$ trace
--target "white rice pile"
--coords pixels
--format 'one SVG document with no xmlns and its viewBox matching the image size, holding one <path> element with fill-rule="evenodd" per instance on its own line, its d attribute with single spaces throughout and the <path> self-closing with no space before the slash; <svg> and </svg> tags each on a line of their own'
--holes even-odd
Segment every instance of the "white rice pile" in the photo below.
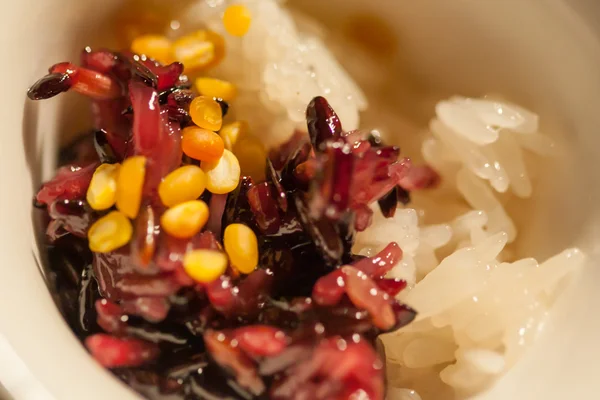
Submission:
<svg viewBox="0 0 600 400">
<path fill-rule="evenodd" d="M 356 249 L 363 254 L 376 253 L 392 240 L 399 242 L 404 252 L 404 260 L 388 274 L 392 277 L 402 277 L 408 281 L 410 288 L 400 294 L 400 298 L 419 312 L 416 322 L 398 332 L 383 337 L 388 363 L 400 367 L 398 376 L 388 376 L 391 385 L 407 385 L 403 376 L 409 368 L 419 376 L 419 385 L 440 388 L 433 380 L 437 378 L 454 389 L 459 398 L 481 391 L 513 365 L 542 329 L 545 317 L 561 286 L 560 282 L 584 261 L 584 255 L 577 249 L 568 249 L 539 264 L 533 257 L 503 263 L 508 256 L 505 251 L 506 243 L 514 240 L 517 233 L 515 225 L 499 200 L 499 193 L 510 191 L 518 197 L 529 197 L 532 193 L 532 184 L 525 165 L 526 149 L 547 155 L 553 151 L 552 143 L 537 131 L 537 116 L 513 104 L 486 99 L 468 99 L 456 97 L 436 104 L 436 117 L 430 123 L 430 137 L 423 142 L 423 154 L 428 163 L 440 172 L 445 182 L 459 192 L 473 209 L 445 224 L 421 227 L 415 209 L 399 209 L 395 217 L 387 220 L 379 214 L 372 226 L 357 237 Z M 415 394 L 399 391 L 394 393 L 393 399 L 411 400 Z M 436 248 L 451 254 L 441 260 L 436 258 Z M 445 204 L 437 203 L 437 209 L 444 211 Z"/>
<path fill-rule="evenodd" d="M 577 249 L 568 249 L 542 263 L 530 258 L 512 260 L 504 246 L 516 239 L 517 231 L 503 204 L 512 196 L 526 198 L 532 195 L 532 180 L 526 166 L 529 151 L 551 156 L 555 151 L 552 142 L 538 132 L 538 119 L 536 115 L 516 105 L 496 100 L 455 97 L 438 103 L 429 128 L 430 133 L 422 145 L 423 158 L 441 174 L 444 184 L 439 190 L 461 196 L 472 208 L 456 219 L 456 210 L 466 209 L 451 202 L 430 201 L 443 224 L 424 226 L 419 221 L 425 205 L 416 201 L 413 208 L 398 209 L 395 218 L 385 219 L 376 209 L 373 226 L 358 236 L 355 251 L 365 255 L 375 254 L 391 241 L 399 242 L 405 257 L 389 274 L 406 280 L 410 285 L 399 297 L 419 312 L 417 321 L 400 331 L 383 337 L 388 359 L 389 398 L 404 400 L 439 399 L 451 387 L 459 398 L 482 390 L 513 365 L 543 327 L 544 318 L 556 296 L 562 280 L 583 262 L 584 255 Z M 368 107 L 364 94 L 334 58 L 319 37 L 320 28 L 307 21 L 302 25 L 314 34 L 299 31 L 290 13 L 276 0 L 235 0 L 249 8 L 253 16 L 250 32 L 242 38 L 234 38 L 224 32 L 221 16 L 229 0 L 200 0 L 184 11 L 181 17 L 182 26 L 206 26 L 226 37 L 227 58 L 212 74 L 233 81 L 239 88 L 239 97 L 233 104 L 236 118 L 248 121 L 254 133 L 271 146 L 285 141 L 296 128 L 305 129 L 304 109 L 313 96 L 324 95 L 339 114 L 345 130 L 359 128 L 359 112 Z"/>
<path fill-rule="evenodd" d="M 305 111 L 307 105 L 314 96 L 325 96 L 341 118 L 345 130 L 356 130 L 359 125 L 359 112 L 368 106 L 363 93 L 331 54 L 318 36 L 301 32 L 297 29 L 291 14 L 276 0 L 200 0 L 182 13 L 182 25 L 195 25 L 199 23 L 225 36 L 227 55 L 222 63 L 210 73 L 218 77 L 224 77 L 236 83 L 239 92 L 237 100 L 232 103 L 236 118 L 248 121 L 255 135 L 261 138 L 267 146 L 274 146 L 286 140 L 296 128 L 306 129 Z M 252 14 L 251 29 L 241 38 L 228 35 L 225 31 L 220 17 L 227 6 L 234 3 L 246 5 Z"/>
</svg>

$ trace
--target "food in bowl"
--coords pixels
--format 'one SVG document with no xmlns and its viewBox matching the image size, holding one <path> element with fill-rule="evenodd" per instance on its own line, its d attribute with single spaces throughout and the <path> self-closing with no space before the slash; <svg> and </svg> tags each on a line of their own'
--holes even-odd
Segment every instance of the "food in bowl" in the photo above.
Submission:
<svg viewBox="0 0 600 400">
<path fill-rule="evenodd" d="M 529 197 L 533 189 L 526 152 L 552 153 L 556 147 L 537 130 L 537 116 L 519 106 L 493 98 L 475 99 L 456 97 L 439 102 L 422 148 L 425 164 L 414 163 L 375 131 L 359 130 L 359 112 L 367 108 L 366 97 L 318 38 L 297 31 L 291 14 L 274 1 L 235 4 L 197 2 L 204 28 L 172 38 L 159 34 L 135 36 L 128 51 L 84 50 L 80 64 L 58 63 L 28 91 L 31 99 L 45 99 L 70 90 L 90 98 L 94 117 L 93 130 L 63 149 L 57 176 L 40 188 L 35 201 L 46 221 L 50 266 L 57 277 L 56 295 L 69 323 L 95 359 L 147 398 L 236 398 L 315 399 L 384 398 L 443 398 L 451 392 L 462 397 L 484 389 L 511 366 L 542 326 L 544 316 L 567 276 L 584 258 L 578 249 L 569 249 L 541 264 L 530 258 L 516 260 L 505 246 L 518 238 L 515 224 L 504 206 L 510 196 Z M 424 226 L 419 220 L 433 212 L 445 223 Z M 385 359 L 374 349 L 379 336 L 385 347 Z"/>
</svg>

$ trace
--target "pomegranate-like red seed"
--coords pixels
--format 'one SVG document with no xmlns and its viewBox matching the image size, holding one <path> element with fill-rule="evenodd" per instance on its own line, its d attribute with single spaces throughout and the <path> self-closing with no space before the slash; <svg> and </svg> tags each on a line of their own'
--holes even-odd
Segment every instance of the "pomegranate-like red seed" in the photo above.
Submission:
<svg viewBox="0 0 600 400">
<path fill-rule="evenodd" d="M 380 277 L 384 275 L 396 265 L 402 258 L 402 251 L 396 242 L 391 242 L 375 256 L 369 258 L 365 258 L 353 264 L 353 267 L 365 273 L 370 277 Z"/>
<path fill-rule="evenodd" d="M 110 51 L 106 50 L 93 51 L 88 47 L 82 51 L 81 56 L 81 62 L 82 66 L 104 74 L 111 73 L 113 69 L 117 65 L 119 61 L 116 55 Z"/>
<path fill-rule="evenodd" d="M 109 368 L 132 367 L 139 366 L 156 358 L 159 354 L 159 348 L 154 344 L 137 339 L 127 338 L 118 338 L 113 336 L 102 334 L 97 334 L 87 337 L 84 343 L 92 355 L 102 366 Z"/>
<path fill-rule="evenodd" d="M 181 286 L 168 275 L 156 275 L 152 276 L 134 275 L 127 275 L 115 283 L 115 287 L 127 298 L 146 297 L 163 297 L 175 294 Z"/>
<path fill-rule="evenodd" d="M 398 279 L 394 279 L 376 278 L 374 281 L 378 287 L 390 296 L 394 297 L 404 289 L 405 289 L 408 283 L 404 280 Z"/>
<path fill-rule="evenodd" d="M 182 287 L 190 287 L 196 285 L 197 282 L 188 275 L 183 266 L 178 266 L 173 272 L 173 279 L 175 283 Z"/>
<path fill-rule="evenodd" d="M 160 297 L 139 297 L 133 300 L 125 301 L 122 304 L 123 311 L 127 313 L 139 316 L 150 322 L 159 322 L 165 319 L 170 309 L 170 304 L 166 298 Z"/>
<path fill-rule="evenodd" d="M 354 227 L 357 232 L 361 232 L 368 228 L 372 222 L 373 212 L 368 206 L 364 205 L 360 205 L 359 207 L 355 209 L 355 216 Z"/>
<path fill-rule="evenodd" d="M 96 300 L 95 306 L 97 314 L 97 322 L 104 331 L 111 333 L 121 333 L 125 331 L 127 325 L 122 321 L 123 311 L 117 304 L 105 299 Z"/>
<path fill-rule="evenodd" d="M 166 90 L 176 85 L 180 77 L 183 72 L 184 66 L 179 62 L 175 62 L 166 66 L 160 66 L 149 69 L 156 74 L 158 79 L 157 88 L 158 91 Z"/>
<path fill-rule="evenodd" d="M 359 337 L 354 340 L 347 340 L 337 335 L 324 340 L 314 349 L 310 358 L 297 357 L 289 368 L 288 373 L 281 379 L 276 382 L 270 393 L 270 398 L 277 400 L 305 398 L 317 400 L 378 399 L 383 399 L 384 387 L 382 372 L 382 364 L 369 344 Z"/>
<path fill-rule="evenodd" d="M 413 190 L 418 190 L 436 187 L 440 180 L 439 174 L 429 166 L 414 166 L 409 169 L 407 174 L 399 181 L 399 185 L 406 190 L 412 191 Z"/>
<path fill-rule="evenodd" d="M 362 140 L 361 141 L 354 143 L 352 147 L 352 153 L 356 156 L 361 156 L 365 154 L 372 147 L 370 143 L 368 141 Z"/>
<path fill-rule="evenodd" d="M 345 276 L 346 288 L 346 293 L 354 305 L 360 308 L 367 310 L 372 316 L 374 325 L 385 330 L 390 328 L 396 323 L 395 316 L 389 301 L 389 296 L 376 285 L 365 273 L 350 266 L 346 266 L 341 268 Z"/>
<path fill-rule="evenodd" d="M 75 165 L 70 165 L 62 167 L 58 170 L 55 177 L 50 181 L 44 184 L 37 194 L 36 199 L 38 203 L 45 204 L 49 204 L 58 199 L 58 198 L 72 200 L 85 198 L 87 190 L 98 163 L 94 163 L 83 167 Z"/>
<path fill-rule="evenodd" d="M 258 374 L 256 368 L 250 359 L 240 352 L 240 350 L 234 347 L 231 341 L 231 338 L 227 337 L 224 333 L 208 330 L 204 335 L 205 344 L 210 354 L 215 360 L 219 364 L 232 370 L 234 373 L 239 384 L 248 389 L 255 395 L 260 395 L 265 391 L 265 387 L 264 383 Z"/>
<path fill-rule="evenodd" d="M 322 306 L 331 306 L 339 303 L 346 290 L 344 276 L 342 270 L 337 270 L 322 277 L 316 282 L 313 288 L 312 297 L 315 302 Z"/>
<path fill-rule="evenodd" d="M 211 304 L 219 311 L 226 313 L 230 311 L 234 306 L 235 300 L 235 296 L 232 290 L 233 289 L 233 285 L 229 277 L 223 276 L 216 280 L 206 285 L 206 292 Z"/>
<path fill-rule="evenodd" d="M 232 336 L 237 342 L 239 347 L 245 352 L 253 357 L 272 356 L 279 354 L 287 346 L 287 338 L 284 332 L 274 327 L 263 325 L 252 325 L 245 327 L 239 328 L 233 331 Z"/>
</svg>

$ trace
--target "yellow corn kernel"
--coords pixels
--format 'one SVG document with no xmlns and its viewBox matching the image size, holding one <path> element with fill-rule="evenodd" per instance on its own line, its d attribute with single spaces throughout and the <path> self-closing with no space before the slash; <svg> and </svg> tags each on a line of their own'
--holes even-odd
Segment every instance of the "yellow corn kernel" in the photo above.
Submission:
<svg viewBox="0 0 600 400">
<path fill-rule="evenodd" d="M 172 207 L 178 204 L 188 201 L 197 199 L 204 192 L 206 185 L 206 177 L 203 171 L 198 166 L 192 165 L 187 165 L 179 168 L 168 174 L 160 184 L 158 188 L 158 194 L 163 204 L 168 207 Z"/>
<path fill-rule="evenodd" d="M 226 271 L 228 263 L 227 256 L 222 252 L 214 250 L 201 249 L 188 252 L 184 255 L 183 264 L 186 273 L 194 280 L 200 283 L 209 283 L 214 281 L 217 279 Z"/>
<path fill-rule="evenodd" d="M 177 39 L 173 44 L 173 53 L 176 60 L 182 62 L 184 65 L 186 73 L 196 72 L 210 68 L 218 64 L 224 58 L 225 52 L 225 43 L 223 37 L 217 33 L 207 30 L 200 30 Z"/>
<path fill-rule="evenodd" d="M 200 94 L 209 97 L 220 98 L 225 101 L 230 102 L 236 97 L 237 93 L 237 89 L 235 85 L 230 82 L 214 78 L 204 77 L 195 79 L 195 84 L 196 88 Z"/>
<path fill-rule="evenodd" d="M 222 156 L 218 161 L 213 163 L 201 161 L 201 169 L 205 172 L 207 179 L 207 188 L 211 193 L 218 194 L 225 194 L 234 190 L 237 186 L 239 182 L 241 172 L 239 163 L 235 155 L 230 151 L 225 149 Z"/>
<path fill-rule="evenodd" d="M 119 174 L 120 164 L 101 164 L 95 171 L 89 185 L 86 196 L 86 199 L 91 208 L 95 210 L 105 210 L 110 208 L 116 203 L 117 179 Z"/>
<path fill-rule="evenodd" d="M 239 162 L 242 176 L 251 176 L 255 182 L 265 181 L 266 160 L 267 156 L 266 151 L 262 143 L 256 137 L 248 136 L 239 141 L 238 139 L 233 151 Z"/>
<path fill-rule="evenodd" d="M 116 205 L 119 210 L 129 218 L 134 219 L 138 214 L 142 198 L 142 191 L 145 177 L 146 159 L 144 156 L 134 156 L 126 159 L 121 166 L 118 177 L 117 182 Z"/>
<path fill-rule="evenodd" d="M 245 6 L 241 5 L 232 5 L 227 8 L 224 13 L 223 18 L 223 22 L 224 26 L 228 33 L 234 36 L 244 36 L 248 31 L 250 27 L 252 17 L 250 12 Z"/>
<path fill-rule="evenodd" d="M 124 214 L 118 211 L 112 211 L 95 222 L 88 231 L 89 248 L 94 252 L 103 253 L 111 252 L 123 246 L 129 242 L 133 233 L 133 229 L 130 221 Z"/>
<path fill-rule="evenodd" d="M 250 228 L 245 225 L 237 223 L 229 224 L 225 229 L 223 241 L 225 249 L 231 264 L 236 270 L 244 274 L 248 274 L 255 270 L 258 264 L 258 246 L 256 234 Z"/>
<path fill-rule="evenodd" d="M 205 202 L 198 200 L 192 200 L 177 205 L 165 211 L 161 218 L 161 227 L 171 236 L 179 238 L 189 238 L 200 232 L 208 220 L 209 214 L 209 209 Z"/>
<path fill-rule="evenodd" d="M 221 107 L 217 101 L 210 97 L 202 96 L 198 96 L 192 100 L 189 109 L 189 113 L 192 120 L 199 127 L 215 132 L 221 129 L 222 123 L 222 111 Z"/>
<path fill-rule="evenodd" d="M 249 130 L 248 123 L 244 121 L 238 121 L 224 125 L 223 125 L 219 133 L 224 142 L 225 148 L 231 151 L 234 147 L 237 141 L 238 141 L 247 135 Z"/>
<path fill-rule="evenodd" d="M 173 60 L 172 42 L 164 36 L 160 35 L 142 35 L 133 40 L 131 46 L 131 51 L 139 55 L 146 55 L 146 56 L 164 64 L 170 64 Z"/>
</svg>

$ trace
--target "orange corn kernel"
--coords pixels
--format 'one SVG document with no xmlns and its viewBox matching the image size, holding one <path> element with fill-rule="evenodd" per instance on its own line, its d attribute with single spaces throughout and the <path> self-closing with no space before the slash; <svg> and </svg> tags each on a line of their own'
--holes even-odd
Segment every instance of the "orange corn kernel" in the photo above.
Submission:
<svg viewBox="0 0 600 400">
<path fill-rule="evenodd" d="M 219 160 L 223 154 L 224 149 L 224 145 L 223 141 L 219 135 L 209 130 L 191 126 L 184 128 L 182 135 L 182 151 L 188 156 L 194 159 L 209 162 L 215 162 Z"/>
</svg>

